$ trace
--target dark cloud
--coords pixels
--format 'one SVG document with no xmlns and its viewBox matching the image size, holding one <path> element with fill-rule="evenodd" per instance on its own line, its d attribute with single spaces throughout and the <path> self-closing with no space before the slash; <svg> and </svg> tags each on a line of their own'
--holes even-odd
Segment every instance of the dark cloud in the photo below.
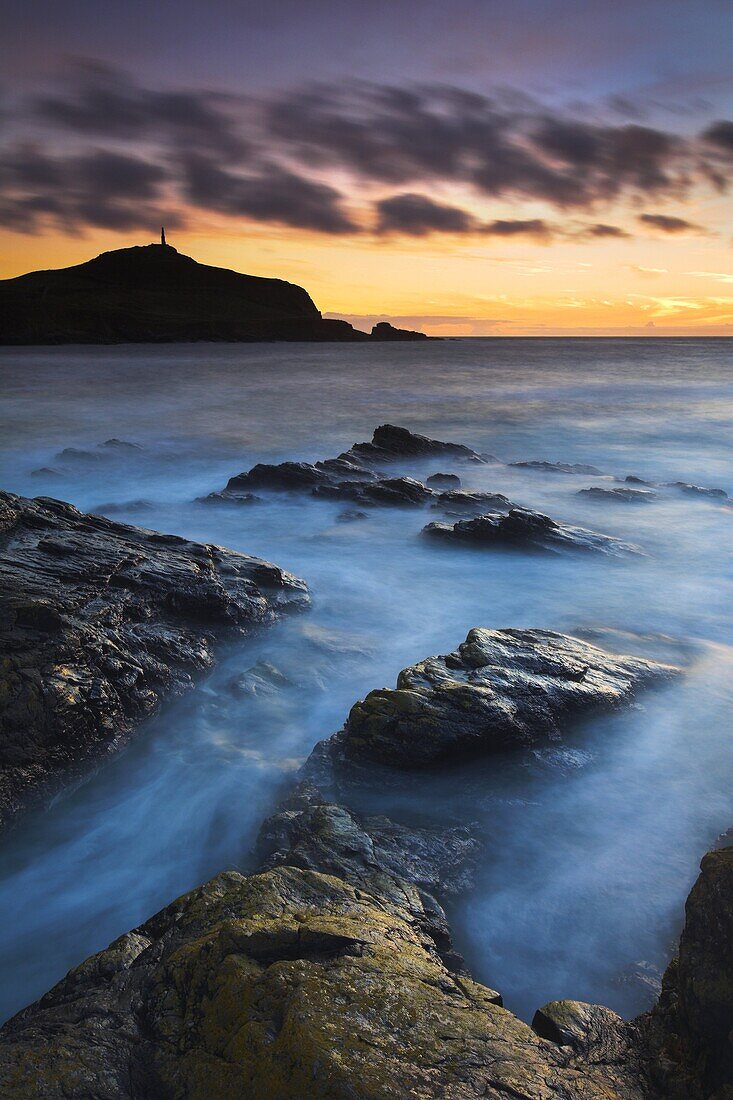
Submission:
<svg viewBox="0 0 733 1100">
<path fill-rule="evenodd" d="M 698 232 L 702 231 L 702 227 L 681 217 L 659 214 L 644 213 L 638 216 L 638 220 L 644 225 L 668 234 L 675 234 L 690 231 L 694 231 Z"/>
<path fill-rule="evenodd" d="M 703 132 L 702 137 L 708 143 L 718 148 L 724 152 L 733 154 L 733 121 L 725 120 L 719 120 L 711 125 Z"/>
<path fill-rule="evenodd" d="M 695 139 L 636 123 L 602 124 L 566 109 L 551 115 L 527 95 L 506 92 L 489 96 L 439 85 L 399 86 L 363 82 L 311 87 L 258 100 L 191 88 L 162 90 L 142 85 L 121 72 L 93 63 L 78 64 L 61 86 L 18 107 L 16 99 L 6 131 L 35 139 L 1 153 L 2 219 L 32 232 L 51 220 L 80 231 L 86 225 L 131 229 L 166 208 L 166 221 L 189 206 L 230 216 L 335 234 L 362 231 L 345 209 L 341 192 L 321 180 L 326 169 L 346 174 L 348 191 L 382 195 L 375 205 L 377 231 L 418 237 L 440 232 L 532 237 L 546 241 L 558 236 L 595 238 L 624 236 L 624 231 L 600 222 L 584 229 L 562 229 L 538 218 L 497 220 L 484 225 L 470 212 L 428 196 L 454 184 L 482 199 L 551 204 L 555 209 L 587 213 L 612 202 L 681 198 L 700 181 L 723 189 L 732 162 L 733 122 L 717 121 Z M 672 233 L 683 228 L 646 220 L 646 225 Z M 613 109 L 630 117 L 629 104 L 619 102 Z"/>
<path fill-rule="evenodd" d="M 525 236 L 544 241 L 550 240 L 553 234 L 552 228 L 542 219 L 516 219 L 512 220 L 497 220 L 482 226 L 482 233 L 493 236 L 508 237 Z"/>
<path fill-rule="evenodd" d="M 246 155 L 248 144 L 242 133 L 237 113 L 239 102 L 228 96 L 197 90 L 158 91 L 140 86 L 120 71 L 91 62 L 74 65 L 66 86 L 61 92 L 35 98 L 31 113 L 47 124 L 82 135 L 137 141 L 153 137 L 176 147 L 214 152 L 221 156 L 238 159 Z"/>
<path fill-rule="evenodd" d="M 5 225 L 23 232 L 37 232 L 48 220 L 68 232 L 78 232 L 88 226 L 118 230 L 149 227 L 160 220 L 161 187 L 168 180 L 164 168 L 137 157 L 101 150 L 92 150 L 83 154 L 61 158 L 50 157 L 35 146 L 23 145 L 6 151 L 0 158 L 0 179 L 3 193 L 0 220 Z M 173 213 L 168 216 L 168 223 L 172 225 Z"/>
<path fill-rule="evenodd" d="M 377 231 L 381 233 L 390 233 L 395 232 L 412 236 L 424 236 L 433 232 L 465 233 L 476 229 L 476 220 L 467 212 L 457 207 L 438 203 L 422 195 L 413 193 L 404 193 L 382 200 L 376 204 L 377 220 Z"/>
<path fill-rule="evenodd" d="M 332 234 L 340 234 L 356 230 L 356 226 L 341 208 L 342 197 L 336 189 L 309 179 L 274 164 L 261 165 L 257 175 L 243 176 L 220 168 L 210 160 L 199 156 L 189 156 L 182 160 L 184 193 L 187 199 L 196 206 L 235 216 L 245 216 L 257 221 L 275 223 Z"/>
<path fill-rule="evenodd" d="M 602 223 L 596 223 L 583 227 L 576 235 L 589 239 L 620 238 L 627 238 L 631 235 L 625 230 L 620 227 L 614 225 Z"/>
</svg>

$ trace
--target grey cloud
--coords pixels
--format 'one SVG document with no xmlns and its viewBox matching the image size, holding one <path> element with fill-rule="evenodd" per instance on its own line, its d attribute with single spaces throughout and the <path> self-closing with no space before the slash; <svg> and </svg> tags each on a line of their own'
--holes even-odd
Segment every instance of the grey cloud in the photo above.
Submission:
<svg viewBox="0 0 733 1100">
<path fill-rule="evenodd" d="M 381 200 L 376 204 L 377 218 L 377 231 L 381 233 L 390 233 L 395 232 L 411 236 L 424 236 L 433 232 L 465 233 L 476 229 L 476 219 L 467 212 L 457 207 L 436 202 L 425 196 L 413 193 L 403 193 Z"/>
<path fill-rule="evenodd" d="M 637 219 L 644 225 L 668 234 L 672 234 L 681 233 L 687 231 L 704 231 L 702 227 L 686 219 L 680 217 L 661 214 L 642 213 Z"/>
</svg>

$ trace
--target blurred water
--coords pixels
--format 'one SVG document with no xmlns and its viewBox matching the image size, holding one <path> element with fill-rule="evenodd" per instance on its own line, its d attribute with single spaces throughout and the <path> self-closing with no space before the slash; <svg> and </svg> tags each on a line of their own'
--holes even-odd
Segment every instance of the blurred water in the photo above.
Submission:
<svg viewBox="0 0 733 1100">
<path fill-rule="evenodd" d="M 462 467 L 464 485 L 498 491 L 558 518 L 640 543 L 650 556 L 623 562 L 489 553 L 433 545 L 418 536 L 430 512 L 376 508 L 363 522 L 339 523 L 337 503 L 275 495 L 253 508 L 192 502 L 258 460 L 332 456 L 386 420 L 492 452 L 505 460 L 542 459 L 592 463 L 613 474 L 720 485 L 732 492 L 733 355 L 729 341 L 464 340 L 400 346 L 215 346 L 6 350 L 0 351 L 2 487 L 26 495 L 54 495 L 89 510 L 116 504 L 115 518 L 264 555 L 307 579 L 313 594 L 313 611 L 229 648 L 210 679 L 149 723 L 132 745 L 90 779 L 5 837 L 0 863 L 0 1014 L 7 1015 L 45 991 L 67 968 L 224 866 L 247 869 L 258 824 L 313 743 L 340 727 L 354 699 L 393 680 L 404 664 L 455 647 L 472 625 L 594 629 L 668 636 L 669 642 L 613 637 L 611 644 L 691 660 L 685 679 L 611 719 L 596 720 L 577 732 L 567 753 L 505 770 L 488 761 L 406 786 L 396 812 L 477 819 L 486 841 L 477 891 L 454 908 L 458 939 L 477 977 L 502 991 L 508 1005 L 526 1015 L 552 996 L 600 1001 L 632 1015 L 654 999 L 646 979 L 667 960 L 698 859 L 720 831 L 733 824 L 731 508 L 671 493 L 648 508 L 584 502 L 575 491 L 603 480 L 494 467 Z M 261 657 L 281 668 L 292 685 L 270 696 L 239 699 L 228 684 Z M 54 457 L 63 447 L 92 447 L 111 436 L 134 441 L 142 450 L 100 449 L 97 461 L 73 465 Z M 400 468 L 421 477 L 446 465 L 425 463 Z"/>
</svg>

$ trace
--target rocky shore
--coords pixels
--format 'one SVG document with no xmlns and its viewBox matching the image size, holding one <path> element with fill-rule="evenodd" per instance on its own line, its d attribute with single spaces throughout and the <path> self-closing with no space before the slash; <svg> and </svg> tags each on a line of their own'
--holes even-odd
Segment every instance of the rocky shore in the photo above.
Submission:
<svg viewBox="0 0 733 1100">
<path fill-rule="evenodd" d="M 191 687 L 196 676 L 213 664 L 216 639 L 251 631 L 308 602 L 306 584 L 272 564 L 213 545 L 205 545 L 84 514 L 68 504 L 47 498 L 29 499 L 0 492 L 0 642 L 3 654 L 0 688 L 0 822 L 5 823 L 24 805 L 49 796 L 83 771 L 95 757 L 114 751 L 164 699 Z"/>
<path fill-rule="evenodd" d="M 298 786 L 260 832 L 260 872 L 247 876 L 226 871 L 180 899 L 76 968 L 41 1000 L 16 1016 L 0 1031 L 0 1085 L 5 1096 L 59 1098 L 181 1097 L 398 1100 L 406 1096 L 546 1100 L 725 1100 L 731 1084 L 733 848 L 708 854 L 690 898 L 678 957 L 670 965 L 658 1005 L 629 1023 L 604 1007 L 559 1000 L 539 1008 L 531 1027 L 502 1007 L 500 993 L 474 982 L 450 947 L 450 932 L 435 894 L 466 889 L 461 869 L 476 855 L 468 831 L 431 832 L 361 815 L 331 800 L 311 781 L 325 759 L 321 744 Z M 625 704 L 641 689 L 678 671 L 655 662 L 609 654 L 578 639 L 543 632 L 474 630 L 454 654 L 429 659 L 401 673 L 396 690 L 375 692 L 354 707 L 343 731 L 325 743 L 325 757 L 348 756 L 343 744 L 362 738 L 357 756 L 371 758 L 405 761 L 409 745 L 419 752 L 427 729 L 455 729 L 454 716 L 480 714 L 483 751 L 525 749 L 534 737 L 559 737 L 588 710 Z"/>
<path fill-rule="evenodd" d="M 470 823 L 366 809 L 368 789 L 404 790 L 423 776 L 481 756 L 489 767 L 522 767 L 533 755 L 583 736 L 584 720 L 635 703 L 641 695 L 684 674 L 682 668 L 634 654 L 613 652 L 581 638 L 544 630 L 473 628 L 453 652 L 428 657 L 400 671 L 395 687 L 378 688 L 354 703 L 341 730 L 319 742 L 259 832 L 250 875 L 225 870 L 85 961 L 0 1030 L 0 1095 L 53 1100 L 220 1100 L 402 1100 L 406 1097 L 504 1100 L 731 1100 L 733 1084 L 733 846 L 708 853 L 687 903 L 685 928 L 655 1007 L 631 1022 L 602 1006 L 558 999 L 539 1007 L 530 1025 L 503 1008 L 501 992 L 474 981 L 453 941 L 449 902 L 470 890 L 486 839 Z M 41 798 L 129 737 L 138 722 L 212 663 L 217 638 L 250 631 L 309 601 L 305 584 L 271 564 L 223 549 L 112 522 L 47 498 L 29 500 L 0 493 L 0 593 L 4 653 L 0 700 L 1 807 L 6 819 L 32 798 Z M 513 505 L 504 495 L 466 489 L 449 464 L 491 466 L 494 456 L 383 424 L 370 439 L 324 461 L 259 464 L 232 478 L 213 500 L 257 504 L 256 492 L 300 492 L 370 507 L 386 504 L 437 508 L 457 521 L 427 525 L 428 535 L 545 550 L 580 549 L 618 554 L 638 548 Z M 279 692 L 289 680 L 262 661 L 236 682 L 240 693 Z M 534 461 L 514 464 L 548 474 L 598 476 L 596 467 Z M 402 474 L 397 463 L 434 459 L 450 467 L 421 480 Z M 636 501 L 625 488 L 589 490 L 589 500 Z"/>
</svg>

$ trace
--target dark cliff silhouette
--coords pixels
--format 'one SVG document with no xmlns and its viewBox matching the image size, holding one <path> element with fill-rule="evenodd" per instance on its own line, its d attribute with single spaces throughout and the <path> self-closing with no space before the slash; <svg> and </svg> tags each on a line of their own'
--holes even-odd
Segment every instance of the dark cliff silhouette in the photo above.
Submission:
<svg viewBox="0 0 733 1100">
<path fill-rule="evenodd" d="M 156 343 L 203 341 L 360 341 L 395 339 L 394 333 L 361 333 L 345 321 L 324 319 L 304 288 L 278 279 L 262 278 L 201 264 L 167 244 L 161 229 L 161 244 L 125 248 L 104 253 L 89 261 L 66 269 L 38 271 L 0 282 L 0 345 L 25 345 L 147 342 Z M 403 338 L 427 338 L 422 334 L 409 334 Z"/>
</svg>

